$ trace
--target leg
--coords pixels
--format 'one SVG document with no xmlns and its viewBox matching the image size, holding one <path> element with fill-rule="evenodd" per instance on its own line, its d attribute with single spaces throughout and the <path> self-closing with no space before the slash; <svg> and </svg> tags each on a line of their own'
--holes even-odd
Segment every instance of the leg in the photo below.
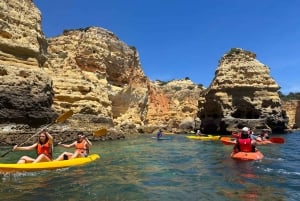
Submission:
<svg viewBox="0 0 300 201">
<path fill-rule="evenodd" d="M 68 152 L 63 152 L 60 156 L 55 159 L 55 161 L 65 160 L 64 159 L 64 155 L 67 155 L 69 159 L 71 156 L 72 158 L 72 153 Z"/>
<path fill-rule="evenodd" d="M 28 156 L 22 156 L 17 163 L 19 164 L 30 163 L 34 161 L 34 159 Z"/>
<path fill-rule="evenodd" d="M 47 162 L 52 160 L 47 156 L 43 154 L 41 154 L 32 162 L 34 163 L 43 162 Z"/>
<path fill-rule="evenodd" d="M 74 154 L 73 153 L 71 159 L 77 158 L 81 158 L 82 157 L 82 153 L 81 155 L 80 151 L 75 151 Z"/>
</svg>

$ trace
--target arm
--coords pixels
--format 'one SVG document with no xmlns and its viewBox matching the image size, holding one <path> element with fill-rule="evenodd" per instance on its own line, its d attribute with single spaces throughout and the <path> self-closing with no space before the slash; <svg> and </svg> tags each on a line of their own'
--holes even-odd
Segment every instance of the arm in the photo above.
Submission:
<svg viewBox="0 0 300 201">
<path fill-rule="evenodd" d="M 52 135 L 51 135 L 47 132 L 44 133 L 46 134 L 48 138 L 51 143 L 53 142 L 53 138 Z"/>
<path fill-rule="evenodd" d="M 26 150 L 24 151 L 30 150 L 34 150 L 37 146 L 38 143 L 36 143 L 30 146 L 18 147 L 18 145 L 15 145 L 13 149 L 14 150 Z"/>
<path fill-rule="evenodd" d="M 59 145 L 65 148 L 70 148 L 74 146 L 75 146 L 76 142 L 76 141 L 71 144 L 64 144 L 58 143 Z"/>
<path fill-rule="evenodd" d="M 92 146 L 92 144 L 87 137 L 85 137 L 85 141 L 86 141 L 88 147 Z"/>
</svg>

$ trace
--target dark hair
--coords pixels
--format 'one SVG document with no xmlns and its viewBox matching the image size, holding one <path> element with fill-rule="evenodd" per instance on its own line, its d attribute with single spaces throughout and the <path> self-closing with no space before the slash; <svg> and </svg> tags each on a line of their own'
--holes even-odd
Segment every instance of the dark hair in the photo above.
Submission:
<svg viewBox="0 0 300 201">
<path fill-rule="evenodd" d="M 249 136 L 248 132 L 242 131 L 241 136 L 242 139 L 246 139 L 250 137 Z"/>
</svg>

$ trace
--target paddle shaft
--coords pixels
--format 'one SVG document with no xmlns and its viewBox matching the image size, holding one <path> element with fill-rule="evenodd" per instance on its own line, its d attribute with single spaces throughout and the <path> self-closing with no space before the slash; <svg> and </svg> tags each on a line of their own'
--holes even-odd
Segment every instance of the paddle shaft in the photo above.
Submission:
<svg viewBox="0 0 300 201">
<path fill-rule="evenodd" d="M 68 118 L 69 117 L 73 115 L 73 111 L 71 110 L 61 115 L 53 122 L 44 127 L 37 132 L 25 141 L 19 144 L 18 145 L 18 146 L 22 146 L 23 145 L 33 138 L 34 137 L 42 132 L 43 130 L 48 128 L 56 123 L 58 123 L 62 122 Z M 14 150 L 12 149 L 11 149 L 0 156 L 2 157 L 1 158 L 5 156 Z"/>
</svg>

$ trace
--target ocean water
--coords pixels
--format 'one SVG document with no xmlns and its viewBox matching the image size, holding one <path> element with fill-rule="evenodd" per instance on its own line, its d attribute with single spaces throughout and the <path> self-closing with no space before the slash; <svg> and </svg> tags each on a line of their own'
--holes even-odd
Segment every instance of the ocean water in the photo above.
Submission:
<svg viewBox="0 0 300 201">
<path fill-rule="evenodd" d="M 259 200 L 274 201 L 295 201 L 300 200 L 300 170 L 299 166 L 300 156 L 300 132 L 290 134 L 274 136 L 275 137 L 285 137 L 285 144 L 262 145 L 258 147 L 265 157 L 259 161 L 238 161 L 230 158 L 232 146 L 223 144 L 219 141 L 208 141 L 190 140 L 184 135 L 168 135 L 172 139 L 159 141 L 152 139 L 150 134 L 146 134 L 127 138 L 119 141 L 94 142 L 91 152 L 100 154 L 101 158 L 95 162 L 82 166 L 50 171 L 45 171 L 26 173 L 0 174 L 0 200 L 19 200 L 56 200 L 75 201 L 79 200 L 128 201 L 136 200 L 143 201 L 171 201 L 182 200 L 197 201 L 201 200 L 224 201 L 228 200 L 247 201 Z M 21 155 L 30 153 L 17 151 L 9 154 L 1 159 L 1 163 L 9 162 L 14 163 Z M 65 149 L 55 148 L 55 157 Z M 0 149 L 1 153 L 7 150 Z"/>
</svg>

